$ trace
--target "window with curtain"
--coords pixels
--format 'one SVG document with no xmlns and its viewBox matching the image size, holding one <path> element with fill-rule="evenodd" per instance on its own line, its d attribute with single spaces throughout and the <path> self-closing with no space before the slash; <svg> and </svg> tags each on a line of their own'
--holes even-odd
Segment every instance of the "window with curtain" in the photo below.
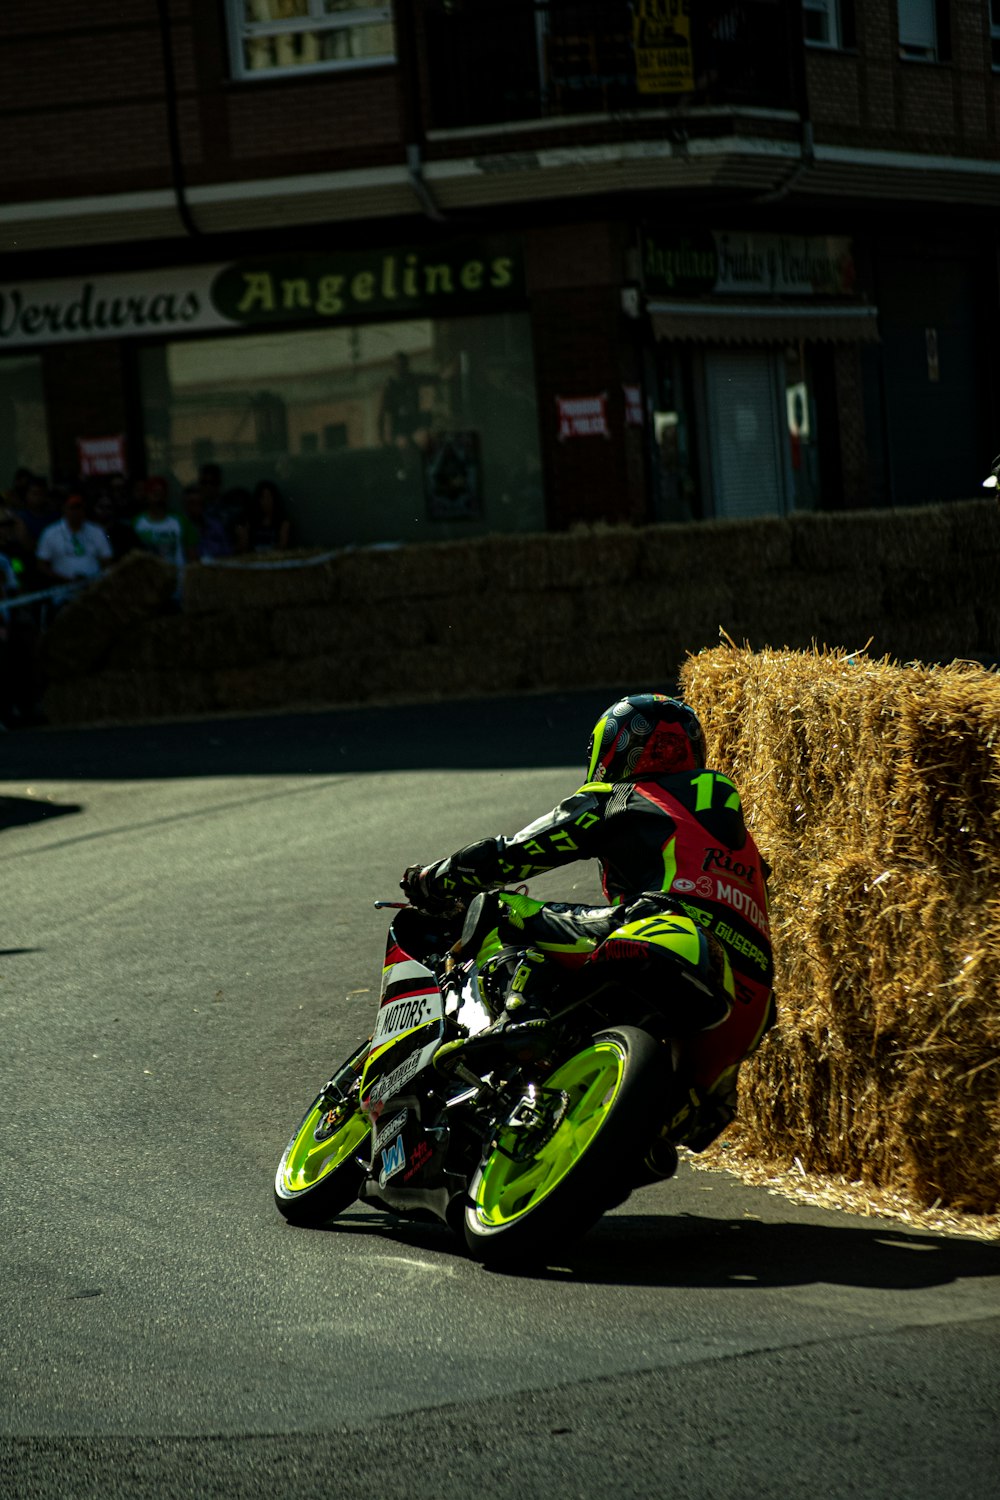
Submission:
<svg viewBox="0 0 1000 1500">
<path fill-rule="evenodd" d="M 945 0 L 897 0 L 900 54 L 903 58 L 927 61 L 946 61 L 950 55 L 948 44 L 948 20 Z"/>
<path fill-rule="evenodd" d="M 233 73 L 235 78 L 248 79 L 323 70 L 340 70 L 391 63 L 395 60 L 395 41 L 391 4 L 363 6 L 352 0 L 227 0 L 227 17 Z"/>
</svg>

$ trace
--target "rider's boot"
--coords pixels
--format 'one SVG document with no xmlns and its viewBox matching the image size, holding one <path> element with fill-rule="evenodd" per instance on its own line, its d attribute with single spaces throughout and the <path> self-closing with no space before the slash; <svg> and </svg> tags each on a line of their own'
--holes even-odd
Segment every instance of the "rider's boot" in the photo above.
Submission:
<svg viewBox="0 0 1000 1500">
<path fill-rule="evenodd" d="M 503 1009 L 491 1025 L 474 1036 L 441 1044 L 434 1058 L 434 1068 L 447 1075 L 460 1062 L 475 1067 L 489 1061 L 515 1057 L 521 1061 L 529 1061 L 543 1053 L 549 1037 L 548 1013 L 540 994 L 551 989 L 550 967 L 543 954 L 533 949 L 521 950 L 503 950 L 488 961 L 487 986 L 503 976 L 507 979 Z"/>
</svg>

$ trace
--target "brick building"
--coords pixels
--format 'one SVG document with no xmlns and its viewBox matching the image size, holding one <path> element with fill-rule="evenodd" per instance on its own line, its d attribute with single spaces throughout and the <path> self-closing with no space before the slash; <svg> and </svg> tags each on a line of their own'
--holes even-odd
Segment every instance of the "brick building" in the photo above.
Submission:
<svg viewBox="0 0 1000 1500">
<path fill-rule="evenodd" d="M 226 487 L 275 477 L 288 495 L 300 541 L 319 545 L 566 527 L 578 521 L 676 519 L 935 501 L 973 494 L 1000 439 L 990 354 L 998 335 L 1000 0 L 580 0 L 406 0 L 365 6 L 342 0 L 67 0 L 7 0 L 0 24 L 0 483 L 20 465 L 60 478 L 103 464 L 168 475 L 175 498 L 206 461 L 220 464 Z"/>
</svg>

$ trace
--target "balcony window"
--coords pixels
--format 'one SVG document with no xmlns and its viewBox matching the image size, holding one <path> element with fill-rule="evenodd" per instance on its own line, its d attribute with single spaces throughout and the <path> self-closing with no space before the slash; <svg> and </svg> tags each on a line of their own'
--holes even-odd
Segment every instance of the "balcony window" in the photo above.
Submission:
<svg viewBox="0 0 1000 1500">
<path fill-rule="evenodd" d="M 294 75 L 306 72 L 341 70 L 391 63 L 395 60 L 395 43 L 391 4 L 362 6 L 351 0 L 226 0 L 233 76 L 240 79 Z"/>
<path fill-rule="evenodd" d="M 795 82 L 790 62 L 792 27 L 799 25 L 797 10 L 769 0 L 700 0 L 697 5 L 669 6 L 662 0 L 431 0 L 424 0 L 421 45 L 425 48 L 428 124 L 442 130 L 592 115 L 622 115 L 637 111 L 716 104 L 786 109 L 795 106 Z M 839 17 L 846 0 L 828 0 L 828 9 Z"/>
<path fill-rule="evenodd" d="M 855 0 L 803 0 L 803 32 L 805 41 L 808 46 L 833 50 L 851 50 L 857 47 L 855 9 Z"/>
<path fill-rule="evenodd" d="M 841 45 L 839 7 L 836 0 L 803 0 L 803 16 L 804 36 L 807 43 L 816 46 L 831 48 L 837 48 Z"/>
<path fill-rule="evenodd" d="M 941 62 L 950 60 L 949 32 L 947 0 L 897 0 L 900 56 L 909 60 Z"/>
</svg>

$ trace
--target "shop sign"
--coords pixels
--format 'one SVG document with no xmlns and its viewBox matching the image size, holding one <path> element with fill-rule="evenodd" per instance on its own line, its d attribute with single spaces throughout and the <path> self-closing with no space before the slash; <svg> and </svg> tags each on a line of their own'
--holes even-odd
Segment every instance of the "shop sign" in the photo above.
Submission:
<svg viewBox="0 0 1000 1500">
<path fill-rule="evenodd" d="M 682 235 L 660 235 L 656 230 L 644 229 L 641 236 L 643 277 L 646 295 L 682 296 L 686 295 L 857 296 L 857 287 L 852 240 L 845 236 L 805 236 L 712 231 Z"/>
<path fill-rule="evenodd" d="M 76 439 L 78 472 L 82 477 L 108 475 L 126 472 L 125 451 L 125 434 L 117 434 L 113 436 L 92 438 L 80 437 Z"/>
<path fill-rule="evenodd" d="M 694 68 L 691 39 L 690 0 L 636 0 L 634 7 L 633 33 L 637 87 L 640 94 L 684 93 L 694 91 Z"/>
<path fill-rule="evenodd" d="M 212 284 L 212 304 L 231 322 L 258 326 L 271 323 L 322 322 L 340 318 L 427 315 L 487 309 L 524 294 L 523 266 L 519 248 L 510 243 L 501 245 L 462 241 L 444 247 L 367 252 L 323 253 L 244 260 L 220 270 Z"/>
<path fill-rule="evenodd" d="M 228 264 L 0 285 L 0 349 L 111 338 L 162 337 L 244 326 L 324 325 L 336 320 L 396 318 L 479 312 L 510 305 L 524 295 L 523 256 L 517 241 L 454 242 L 446 246 L 251 258 Z"/>
<path fill-rule="evenodd" d="M 570 437 L 601 436 L 610 437 L 607 414 L 607 392 L 594 396 L 566 398 L 556 396 L 558 419 L 558 437 L 561 442 Z"/>
</svg>

